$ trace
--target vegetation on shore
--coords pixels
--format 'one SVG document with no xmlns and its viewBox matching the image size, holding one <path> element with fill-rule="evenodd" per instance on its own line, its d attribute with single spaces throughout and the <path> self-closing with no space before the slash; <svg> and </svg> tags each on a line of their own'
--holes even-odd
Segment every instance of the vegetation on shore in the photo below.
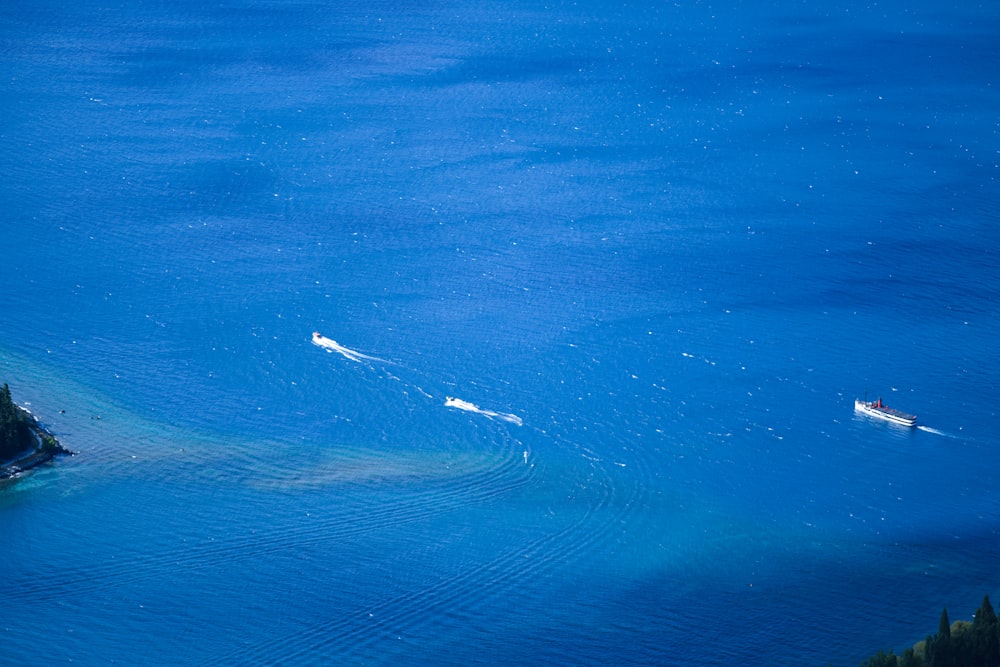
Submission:
<svg viewBox="0 0 1000 667">
<path fill-rule="evenodd" d="M 943 609 L 936 635 L 928 635 L 926 639 L 905 650 L 898 656 L 891 650 L 887 653 L 881 651 L 861 663 L 861 667 L 1000 667 L 1000 623 L 987 595 L 971 621 L 960 620 L 950 624 L 947 609 Z"/>
<path fill-rule="evenodd" d="M 19 460 L 29 459 L 32 464 L 49 460 L 56 454 L 71 453 L 62 447 L 53 435 L 43 428 L 30 413 L 13 402 L 8 385 L 5 383 L 0 390 L 0 463 L 13 460 L 13 467 L 17 467 Z M 0 478 L 12 474 L 10 468 L 0 468 Z"/>
</svg>

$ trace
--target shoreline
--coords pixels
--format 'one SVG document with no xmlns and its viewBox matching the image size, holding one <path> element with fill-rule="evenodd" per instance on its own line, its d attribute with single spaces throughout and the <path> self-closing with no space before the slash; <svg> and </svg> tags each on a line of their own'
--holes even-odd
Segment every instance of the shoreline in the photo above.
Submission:
<svg viewBox="0 0 1000 667">
<path fill-rule="evenodd" d="M 38 467 L 53 460 L 57 455 L 74 455 L 74 452 L 62 446 L 53 433 L 39 423 L 36 417 L 27 409 L 17 404 L 16 409 L 24 416 L 34 437 L 35 445 L 32 449 L 22 451 L 13 458 L 0 464 L 0 481 L 16 478 L 23 473 Z"/>
</svg>

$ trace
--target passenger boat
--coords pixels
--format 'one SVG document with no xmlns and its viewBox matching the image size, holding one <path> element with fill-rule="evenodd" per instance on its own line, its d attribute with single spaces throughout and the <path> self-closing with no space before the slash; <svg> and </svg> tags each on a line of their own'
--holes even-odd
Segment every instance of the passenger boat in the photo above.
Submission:
<svg viewBox="0 0 1000 667">
<path fill-rule="evenodd" d="M 887 406 L 883 403 L 880 396 L 876 401 L 870 401 L 858 399 L 855 400 L 855 410 L 870 416 L 886 420 L 898 424 L 911 427 L 916 425 L 917 416 L 915 416 Z"/>
</svg>

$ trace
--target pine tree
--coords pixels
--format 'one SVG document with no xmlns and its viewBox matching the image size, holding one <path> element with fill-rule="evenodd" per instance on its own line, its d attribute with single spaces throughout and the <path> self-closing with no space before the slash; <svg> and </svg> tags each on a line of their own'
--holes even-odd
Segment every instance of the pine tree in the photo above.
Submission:
<svg viewBox="0 0 1000 667">
<path fill-rule="evenodd" d="M 950 640 L 951 636 L 951 627 L 946 607 L 943 610 L 939 622 L 938 638 L 945 638 Z"/>
<path fill-rule="evenodd" d="M 944 608 L 940 617 L 938 633 L 932 638 L 928 638 L 926 650 L 926 667 L 956 667 L 955 662 L 954 649 L 952 641 L 950 624 L 946 608 Z"/>
<path fill-rule="evenodd" d="M 969 634 L 969 643 L 970 653 L 976 665 L 981 665 L 985 667 L 995 667 L 1000 664 L 1000 634 L 998 634 L 998 620 L 987 594 L 981 606 L 976 613 Z"/>
</svg>

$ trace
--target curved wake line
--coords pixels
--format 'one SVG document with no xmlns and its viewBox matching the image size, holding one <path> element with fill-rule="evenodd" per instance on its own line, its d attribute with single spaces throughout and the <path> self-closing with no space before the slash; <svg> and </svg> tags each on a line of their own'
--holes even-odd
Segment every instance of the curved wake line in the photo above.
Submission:
<svg viewBox="0 0 1000 667">
<path fill-rule="evenodd" d="M 542 531 L 535 538 L 499 551 L 493 557 L 459 569 L 455 574 L 420 589 L 401 593 L 383 601 L 384 612 L 376 616 L 365 605 L 343 613 L 337 618 L 319 622 L 304 630 L 255 645 L 245 645 L 236 652 L 219 657 L 222 664 L 237 662 L 266 663 L 286 661 L 293 663 L 302 661 L 310 655 L 330 651 L 333 646 L 342 646 L 348 662 L 380 654 L 384 638 L 406 633 L 415 637 L 424 635 L 435 618 L 442 614 L 473 618 L 485 600 L 488 604 L 520 588 L 519 579 L 524 576 L 524 562 L 530 562 L 532 575 L 543 577 L 570 562 L 582 560 L 587 552 L 613 538 L 617 530 L 635 510 L 643 490 L 641 485 L 631 485 L 631 492 L 617 503 L 607 476 L 599 487 L 603 492 L 582 516 L 555 529 Z M 596 516 L 602 518 L 596 529 L 584 528 L 592 523 Z M 489 574 L 484 585 L 482 577 Z"/>
<path fill-rule="evenodd" d="M 312 343 L 329 351 L 338 353 L 350 360 L 359 363 L 366 361 L 371 361 L 391 364 L 392 362 L 377 357 L 364 354 L 341 345 L 334 340 L 325 337 L 318 332 L 314 332 L 312 338 Z"/>
<path fill-rule="evenodd" d="M 491 419 L 499 419 L 520 426 L 523 424 L 522 419 L 516 415 L 508 413 L 500 413 L 490 410 L 483 409 L 472 403 L 459 399 L 451 397 L 446 397 L 445 406 L 479 414 L 487 417 Z"/>
<path fill-rule="evenodd" d="M 354 516 L 363 510 L 347 505 L 345 513 L 334 513 L 325 519 L 287 528 L 256 531 L 249 536 L 237 536 L 164 551 L 154 557 L 143 553 L 135 553 L 105 565 L 81 570 L 71 566 L 52 568 L 46 573 L 34 572 L 22 580 L 0 581 L 0 598 L 28 602 L 62 599 L 68 596 L 83 596 L 111 588 L 117 581 L 125 583 L 156 579 L 175 566 L 192 570 L 227 565 L 268 554 L 285 553 L 290 549 L 322 544 L 334 544 L 392 526 L 403 525 L 472 504 L 490 502 L 528 484 L 535 470 L 514 463 L 519 459 L 509 455 L 502 461 L 499 469 L 492 467 L 474 468 L 449 479 L 431 483 L 426 491 L 415 492 L 377 509 L 364 508 L 365 522 L 357 522 Z"/>
</svg>

